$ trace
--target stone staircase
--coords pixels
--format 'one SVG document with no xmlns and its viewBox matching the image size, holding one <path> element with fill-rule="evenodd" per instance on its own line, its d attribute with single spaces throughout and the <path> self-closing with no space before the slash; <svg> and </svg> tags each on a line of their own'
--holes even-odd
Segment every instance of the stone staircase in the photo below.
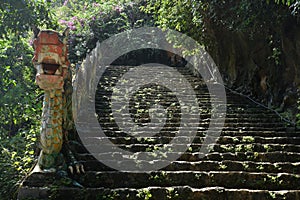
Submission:
<svg viewBox="0 0 300 200">
<path fill-rule="evenodd" d="M 160 170 L 147 172 L 118 171 L 107 166 L 97 160 L 82 146 L 77 146 L 76 149 L 80 155 L 80 159 L 84 162 L 86 171 L 84 175 L 72 177 L 85 187 L 80 188 L 69 185 L 60 180 L 53 174 L 32 173 L 24 182 L 19 192 L 19 199 L 25 199 L 30 197 L 34 199 L 102 199 L 154 199 L 158 200 L 171 199 L 195 200 L 202 199 L 215 200 L 236 199 L 300 199 L 300 132 L 287 127 L 276 114 L 259 106 L 240 96 L 227 91 L 227 110 L 225 123 L 222 132 L 215 145 L 206 145 L 210 153 L 203 155 L 201 149 L 203 140 L 210 121 L 211 113 L 211 98 L 203 81 L 192 75 L 188 69 L 183 67 L 176 68 L 190 83 L 195 91 L 201 111 L 199 123 L 193 123 L 188 126 L 198 126 L 197 134 L 192 143 L 185 152 L 166 152 L 167 155 L 173 154 L 179 158 Z M 149 122 L 149 109 L 153 102 L 158 103 L 166 109 L 169 117 L 166 121 L 165 125 L 158 134 L 150 137 L 135 137 L 129 136 L 120 130 L 112 114 L 111 103 L 112 88 L 124 73 L 133 67 L 126 66 L 109 66 L 105 71 L 99 83 L 96 94 L 96 110 L 99 122 L 107 138 L 118 147 L 134 153 L 140 166 L 144 164 L 139 152 L 151 152 L 155 153 L 158 148 L 168 148 L 168 143 L 175 137 L 180 125 L 180 105 L 174 95 L 166 88 L 153 84 L 147 85 L 135 93 L 134 100 L 130 102 L 131 110 L 131 116 L 134 122 L 141 124 Z M 113 158 L 120 161 L 120 166 L 126 165 L 122 154 L 116 153 L 108 155 L 104 154 L 100 156 L 102 160 Z M 149 66 L 149 74 L 156 68 Z M 154 164 L 161 161 L 154 156 Z"/>
</svg>

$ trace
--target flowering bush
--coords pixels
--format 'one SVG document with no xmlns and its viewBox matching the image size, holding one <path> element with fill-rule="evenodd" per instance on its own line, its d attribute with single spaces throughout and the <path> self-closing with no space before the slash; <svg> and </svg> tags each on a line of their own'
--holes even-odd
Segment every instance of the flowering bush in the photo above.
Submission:
<svg viewBox="0 0 300 200">
<path fill-rule="evenodd" d="M 113 0 L 109 1 L 92 0 L 85 2 L 77 0 L 65 0 L 61 5 L 54 3 L 58 22 L 61 28 L 68 27 L 70 28 L 71 32 L 69 48 L 69 58 L 72 63 L 76 63 L 84 58 L 87 52 L 88 52 L 95 47 L 97 41 L 101 42 L 112 35 L 134 28 L 140 27 L 146 25 L 152 25 L 152 18 L 140 10 L 140 7 L 145 4 L 145 0 L 135 1 L 124 0 L 122 1 Z"/>
</svg>

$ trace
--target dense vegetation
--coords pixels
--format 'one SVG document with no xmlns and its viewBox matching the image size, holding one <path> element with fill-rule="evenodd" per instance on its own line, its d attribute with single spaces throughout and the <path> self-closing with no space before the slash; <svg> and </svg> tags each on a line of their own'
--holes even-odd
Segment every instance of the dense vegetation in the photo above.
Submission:
<svg viewBox="0 0 300 200">
<path fill-rule="evenodd" d="M 30 170 L 34 163 L 38 141 L 40 119 L 43 94 L 41 90 L 35 85 L 35 70 L 31 62 L 33 51 L 31 44 L 32 36 L 31 26 L 36 25 L 42 28 L 53 29 L 60 31 L 68 27 L 71 29 L 69 57 L 73 65 L 81 61 L 89 51 L 95 47 L 97 41 L 102 41 L 110 36 L 122 31 L 152 23 L 150 17 L 138 9 L 145 2 L 141 1 L 136 2 L 112 0 L 103 2 L 99 1 L 89 1 L 83 2 L 78 0 L 54 1 L 37 1 L 27 0 L 23 1 L 15 0 L 1 0 L 0 5 L 0 78 L 0 147 L 0 168 L 3 170 L 0 176 L 0 199 L 9 199 L 16 195 L 18 185 Z"/>
<path fill-rule="evenodd" d="M 34 151 L 36 144 L 41 107 L 41 93 L 34 84 L 34 69 L 31 63 L 33 49 L 29 43 L 30 35 L 28 31 L 31 24 L 35 24 L 40 25 L 44 24 L 51 29 L 52 20 L 49 9 L 45 4 L 40 1 L 1 1 L 0 7 L 0 77 L 0 144 L 0 167 L 2 170 L 0 177 L 0 199 L 7 199 L 15 193 L 17 189 L 17 184 L 28 172 L 34 161 Z"/>
<path fill-rule="evenodd" d="M 46 1 L 40 0 L 0 0 L 0 140 L 0 168 L 2 172 L 0 176 L 0 199 L 8 199 L 12 198 L 21 180 L 30 170 L 35 160 L 41 108 L 43 94 L 35 84 L 35 71 L 31 61 L 33 50 L 30 43 L 32 35 L 31 26 L 34 24 L 43 28 L 62 30 L 67 26 L 72 30 L 69 42 L 69 57 L 73 65 L 79 63 L 91 49 L 95 47 L 96 41 L 101 41 L 117 33 L 130 29 L 147 25 L 155 25 L 165 28 L 171 28 L 187 34 L 207 47 L 213 49 L 214 45 L 211 41 L 210 26 L 220 26 L 235 32 L 243 31 L 248 33 L 250 37 L 257 34 L 269 35 L 274 46 L 273 56 L 274 62 L 280 62 L 280 47 L 277 38 L 273 33 L 277 31 L 276 28 L 288 18 L 292 17 L 296 20 L 300 20 L 300 0 L 275 0 L 261 1 L 243 0 L 239 1 L 231 0 L 222 1 L 164 0 L 141 0 L 137 1 L 121 0 L 112 0 L 108 1 L 94 0 L 83 1 L 77 0 L 50 0 Z"/>
<path fill-rule="evenodd" d="M 297 88 L 299 84 L 299 75 L 297 67 L 300 64 L 295 60 L 299 51 L 296 44 L 299 27 L 300 12 L 300 3 L 298 0 L 284 1 L 262 1 L 258 0 L 250 1 L 246 0 L 236 1 L 232 0 L 220 1 L 179 1 L 165 0 L 161 1 L 149 0 L 149 4 L 143 8 L 144 11 L 153 15 L 156 25 L 165 28 L 171 28 L 187 34 L 204 45 L 219 67 L 225 81 L 231 87 L 239 90 L 243 93 L 262 102 L 269 107 L 278 108 L 282 111 L 284 116 L 296 121 L 294 117 L 296 112 Z M 281 109 L 288 104 L 293 104 L 294 109 Z M 290 99 L 290 102 L 285 101 L 284 99 Z"/>
</svg>

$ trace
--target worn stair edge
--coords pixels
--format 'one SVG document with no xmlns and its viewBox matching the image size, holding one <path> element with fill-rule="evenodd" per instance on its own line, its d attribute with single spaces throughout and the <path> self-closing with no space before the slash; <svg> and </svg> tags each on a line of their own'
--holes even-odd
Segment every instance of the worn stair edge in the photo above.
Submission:
<svg viewBox="0 0 300 200">
<path fill-rule="evenodd" d="M 254 189 L 277 190 L 287 190 L 296 189 L 300 190 L 300 175 L 285 173 L 248 172 L 242 171 L 212 171 L 208 172 L 196 171 L 160 171 L 148 173 L 121 172 L 117 171 L 105 171 L 101 172 L 97 171 L 88 171 L 77 181 L 85 187 L 90 188 L 97 188 L 101 187 L 112 188 L 126 187 L 131 188 L 142 188 L 150 186 L 171 187 L 174 185 L 179 186 L 183 186 L 187 185 L 196 188 L 221 186 L 233 189 Z M 60 180 L 53 174 L 34 173 L 23 182 L 23 186 L 36 187 L 53 186 L 61 184 Z"/>
<path fill-rule="evenodd" d="M 170 164 L 162 169 L 160 170 L 167 171 L 184 171 L 182 170 L 191 171 L 235 171 L 256 172 L 279 173 L 285 173 L 300 174 L 300 162 L 293 163 L 289 162 L 279 162 L 275 163 L 265 162 L 241 161 L 223 160 L 225 161 L 203 161 L 193 162 L 179 161 L 175 161 Z M 116 171 L 96 160 L 92 161 L 87 161 L 83 163 L 87 171 L 94 171 L 98 170 L 103 171 Z"/>
<path fill-rule="evenodd" d="M 194 200 L 198 199 L 205 200 L 226 200 L 230 199 L 239 200 L 255 200 L 262 199 L 266 200 L 281 199 L 300 199 L 300 190 L 277 190 L 273 191 L 263 190 L 235 189 L 230 189 L 223 187 L 207 187 L 199 189 L 186 186 L 176 186 L 172 187 L 148 187 L 139 189 L 127 188 L 118 188 L 114 189 L 100 188 L 83 188 L 85 189 L 63 187 L 57 188 L 50 188 L 46 187 L 42 188 L 32 188 L 24 187 L 20 188 L 18 198 L 20 200 L 38 199 L 41 200 L 62 199 L 66 200 L 70 199 L 75 200 L 91 199 L 96 200 L 112 199 L 117 200 L 142 200 L 146 199 L 155 200 L 168 200 L 172 199 L 183 200 Z"/>
</svg>

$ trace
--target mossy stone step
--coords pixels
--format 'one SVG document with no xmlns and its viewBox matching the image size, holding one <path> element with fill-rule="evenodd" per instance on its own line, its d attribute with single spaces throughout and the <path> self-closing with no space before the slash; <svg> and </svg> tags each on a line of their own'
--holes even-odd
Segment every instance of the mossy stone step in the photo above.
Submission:
<svg viewBox="0 0 300 200">
<path fill-rule="evenodd" d="M 210 153 L 203 158 L 199 157 L 204 155 L 201 153 L 186 153 L 181 156 L 178 160 L 183 161 L 188 161 L 192 162 L 196 161 L 207 160 L 219 161 L 226 160 L 246 161 L 267 162 L 300 162 L 300 153 L 288 152 L 279 151 L 277 152 L 268 152 L 264 153 L 258 152 L 246 152 L 224 153 L 220 153 L 214 152 Z"/>
<path fill-rule="evenodd" d="M 235 189 L 239 189 L 243 188 L 252 189 L 279 190 L 300 189 L 299 180 L 300 182 L 300 175 L 284 173 L 268 173 L 262 172 L 258 173 L 254 172 L 218 171 L 202 172 L 180 171 L 166 171 L 147 173 L 131 173 L 110 171 L 108 172 L 93 172 L 89 171 L 83 178 L 82 183 L 87 187 L 99 187 L 116 188 L 120 187 L 141 188 L 149 186 L 149 185 L 154 186 L 168 187 L 175 186 L 185 186 L 187 185 L 195 188 L 210 187 L 218 186 Z"/>
<path fill-rule="evenodd" d="M 275 163 L 267 162 L 241 161 L 224 160 L 218 161 L 204 160 L 202 161 L 193 162 L 181 161 L 175 161 L 166 167 L 161 170 L 170 171 L 208 171 L 206 172 L 213 171 L 235 171 L 256 172 L 280 173 L 300 174 L 300 162 L 273 162 Z M 84 161 L 83 163 L 88 171 L 115 171 L 115 170 L 105 165 L 98 161 L 99 160 L 93 159 L 95 160 Z"/>
<path fill-rule="evenodd" d="M 178 161 L 194 162 L 203 161 L 221 161 L 225 160 L 238 161 L 243 161 L 266 162 L 300 162 L 300 153 L 288 152 L 276 151 L 278 152 L 243 152 L 227 153 L 229 152 L 223 153 L 213 152 L 208 154 L 198 153 L 200 152 L 195 153 L 191 153 L 185 152 L 186 153 L 177 152 L 165 153 L 161 154 L 155 153 L 151 154 L 151 151 L 147 156 L 147 160 L 145 160 L 145 155 L 140 152 L 132 153 L 132 155 L 138 160 L 137 165 L 144 162 L 147 165 L 154 165 L 161 162 L 167 162 L 166 158 L 177 158 Z M 119 166 L 126 165 L 126 161 L 121 161 L 127 158 L 120 152 L 115 152 L 113 153 L 101 153 L 97 154 L 99 160 L 106 161 L 111 161 L 113 162 L 120 161 Z M 84 161 L 94 161 L 95 159 L 91 154 L 87 153 L 85 154 L 78 154 L 79 158 Z M 153 161 L 150 164 L 148 160 Z"/>
<path fill-rule="evenodd" d="M 114 189 L 102 188 L 87 188 L 83 189 L 68 187 L 63 187 L 58 190 L 47 187 L 41 188 L 35 188 L 25 187 L 20 190 L 19 197 L 22 196 L 24 200 L 26 197 L 40 200 L 57 199 L 62 199 L 66 200 L 70 199 L 75 200 L 89 199 L 98 200 L 110 199 L 117 200 L 143 200 L 147 199 L 156 200 L 168 200 L 172 199 L 177 200 L 224 200 L 233 199 L 254 200 L 261 199 L 265 200 L 284 199 L 299 199 L 300 193 L 298 190 L 282 190 L 276 191 L 241 189 L 229 189 L 225 187 L 207 187 L 199 189 L 186 186 L 175 186 L 171 187 L 148 187 L 139 189 L 129 188 L 118 188 Z"/>
<path fill-rule="evenodd" d="M 238 136 L 247 136 L 252 137 L 256 136 L 265 137 L 288 137 L 286 138 L 292 137 L 296 137 L 300 136 L 300 133 L 295 132 L 279 131 L 245 131 L 241 129 L 237 131 L 222 131 L 221 135 L 224 136 L 229 136 L 233 137 Z"/>
<path fill-rule="evenodd" d="M 192 143 L 194 144 L 188 145 L 176 145 L 175 149 L 181 149 L 186 148 L 188 153 L 189 152 L 194 153 L 194 152 L 198 152 L 200 151 L 202 147 L 209 148 L 210 152 L 217 152 L 221 153 L 232 152 L 232 153 L 239 152 L 279 152 L 277 151 L 291 152 L 300 153 L 300 145 L 288 144 L 267 144 L 253 143 L 231 144 L 223 144 L 207 145 Z M 152 145 L 146 144 L 132 144 L 124 145 L 120 144 L 122 145 L 115 145 L 118 146 L 118 147 L 128 151 L 135 152 L 147 152 L 152 151 L 156 149 L 161 148 L 167 149 L 173 147 L 172 145 L 166 144 L 150 144 Z M 109 144 L 108 147 L 110 146 Z"/>
<path fill-rule="evenodd" d="M 88 171 L 78 180 L 85 188 L 118 188 L 122 187 L 139 189 L 151 186 L 158 187 L 189 186 L 194 188 L 213 187 L 224 187 L 234 189 L 251 189 L 274 190 L 300 190 L 299 180 L 300 182 L 300 175 L 285 173 L 275 173 L 235 171 L 212 171 L 208 172 L 192 171 L 163 171 L 147 173 L 122 172 L 116 171 L 104 171 L 100 172 L 96 171 Z M 23 186 L 32 187 L 41 187 L 50 186 L 59 182 L 53 175 L 37 173 L 33 173 L 23 184 Z"/>
<path fill-rule="evenodd" d="M 166 134 L 159 135 L 150 137 L 133 137 L 129 135 L 123 135 L 123 132 L 115 133 L 116 136 L 108 137 L 102 137 L 102 136 L 90 138 L 90 145 L 97 145 L 101 142 L 109 139 L 112 143 L 122 145 L 148 144 L 150 145 L 155 144 L 160 145 L 168 143 L 173 140 L 179 139 L 187 144 L 202 144 L 206 136 L 205 132 L 199 133 L 196 137 L 182 136 L 180 138 L 175 136 L 176 132 L 169 134 L 166 130 Z M 210 138 L 218 144 L 223 145 L 228 145 L 233 144 L 231 145 L 244 144 L 256 144 L 285 145 L 300 145 L 300 137 L 274 137 L 252 136 L 248 135 L 244 136 L 226 136 L 222 135 L 218 137 L 214 137 L 210 136 Z M 268 148 L 266 145 L 265 147 L 267 150 Z"/>
</svg>

